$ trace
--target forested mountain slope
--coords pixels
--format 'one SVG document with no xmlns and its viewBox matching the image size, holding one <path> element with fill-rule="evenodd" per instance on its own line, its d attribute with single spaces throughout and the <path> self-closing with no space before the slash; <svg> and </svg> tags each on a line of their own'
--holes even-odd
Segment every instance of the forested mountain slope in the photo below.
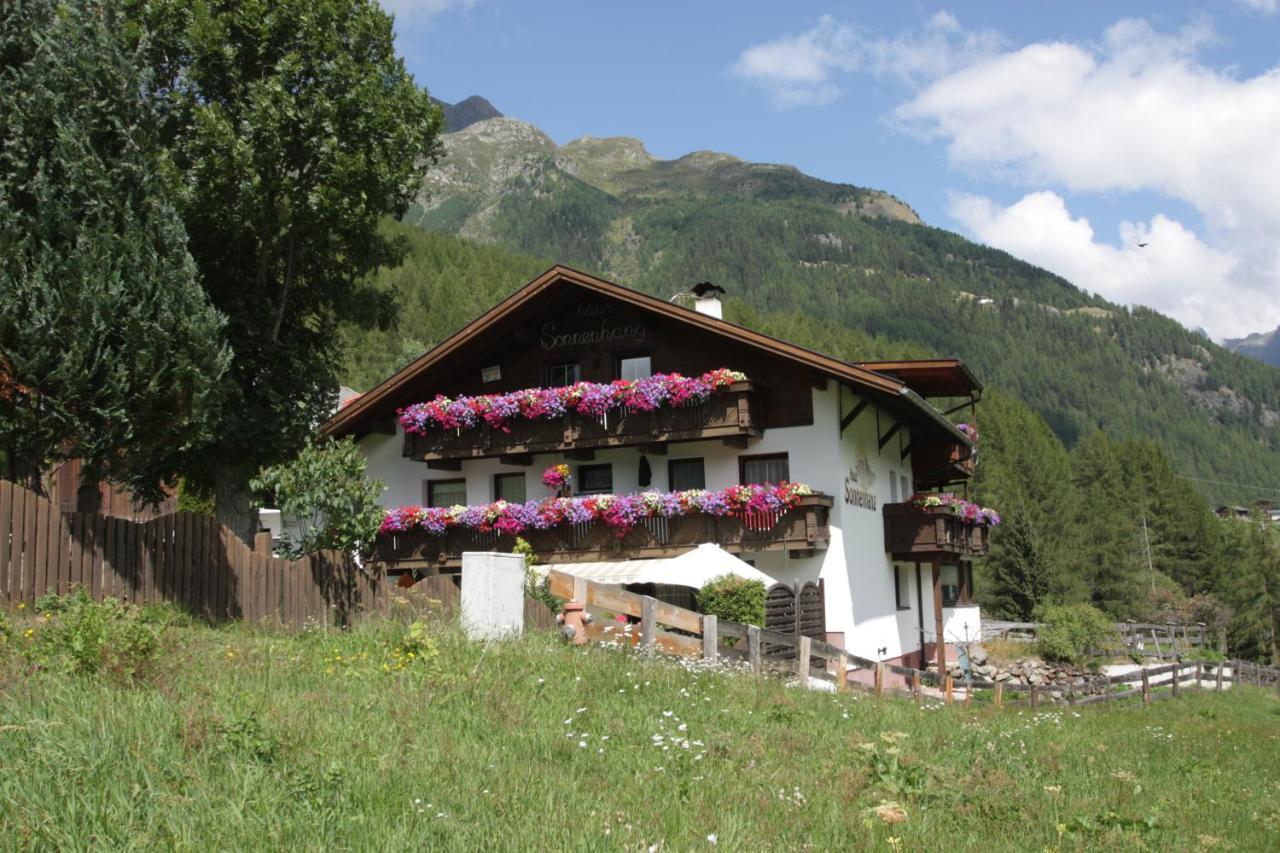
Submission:
<svg viewBox="0 0 1280 853">
<path fill-rule="evenodd" d="M 880 191 L 819 181 L 786 166 L 750 164 L 727 155 L 699 152 L 674 161 L 657 160 L 634 139 L 582 139 L 559 147 L 536 127 L 510 118 L 496 118 L 445 136 L 447 157 L 431 172 L 409 221 L 425 229 L 497 245 L 517 254 L 432 244 L 459 265 L 451 274 L 469 282 L 458 301 L 418 294 L 432 304 L 429 335 L 420 324 L 401 328 L 404 352 L 434 343 L 441 331 L 461 324 L 487 306 L 478 302 L 552 262 L 567 263 L 667 298 L 694 281 L 713 280 L 730 290 L 729 316 L 744 323 L 800 329 L 801 341 L 840 355 L 883 356 L 861 351 L 873 337 L 890 350 L 961 356 L 992 387 L 1020 397 L 1041 414 L 1069 447 L 1098 427 L 1118 436 L 1155 437 L 1211 500 L 1242 500 L 1262 496 L 1259 486 L 1280 489 L 1280 371 L 1225 349 L 1152 310 L 1130 310 L 1086 293 L 1058 276 L 943 230 L 924 226 L 907 205 Z M 413 292 L 449 286 L 404 269 L 390 275 Z M 473 262 L 508 280 L 481 284 L 469 271 Z M 377 377 L 363 372 L 352 379 L 367 386 Z"/>
</svg>

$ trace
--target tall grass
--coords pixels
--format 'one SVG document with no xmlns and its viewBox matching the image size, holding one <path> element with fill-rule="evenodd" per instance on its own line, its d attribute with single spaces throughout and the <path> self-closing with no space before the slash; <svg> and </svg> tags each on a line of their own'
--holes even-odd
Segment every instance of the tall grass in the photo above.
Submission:
<svg viewBox="0 0 1280 853">
<path fill-rule="evenodd" d="M 802 692 L 773 680 L 706 671 L 621 650 L 568 647 L 552 635 L 484 645 L 467 642 L 448 624 L 411 632 L 393 621 L 369 623 L 349 633 L 284 634 L 262 629 L 171 624 L 161 627 L 162 661 L 141 684 L 34 664 L 21 650 L 47 623 L 18 618 L 0 656 L 0 848 L 9 849 L 592 849 L 938 849 L 1029 850 L 1115 847 L 1263 849 L 1280 833 L 1280 708 L 1274 695 L 1246 687 L 1140 707 L 1028 711 L 916 706 L 908 701 Z"/>
</svg>

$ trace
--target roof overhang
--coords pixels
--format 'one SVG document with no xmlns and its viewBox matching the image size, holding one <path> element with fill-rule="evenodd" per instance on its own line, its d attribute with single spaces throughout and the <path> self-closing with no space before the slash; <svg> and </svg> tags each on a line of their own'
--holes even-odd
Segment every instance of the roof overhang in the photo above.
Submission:
<svg viewBox="0 0 1280 853">
<path fill-rule="evenodd" d="M 919 360 L 906 360 L 858 362 L 858 366 L 897 378 L 924 398 L 939 397 L 957 397 L 979 395 L 984 386 L 960 359 L 923 359 Z"/>
<path fill-rule="evenodd" d="M 422 374 L 447 363 L 472 341 L 499 325 L 505 318 L 552 288 L 567 284 L 628 304 L 699 331 L 759 349 L 811 369 L 816 374 L 836 380 L 896 410 L 918 425 L 940 427 L 958 441 L 969 445 L 970 440 L 902 380 L 862 365 L 848 363 L 712 316 L 662 300 L 578 270 L 557 264 L 525 285 L 453 335 L 335 413 L 320 429 L 330 436 L 339 437 L 355 433 L 363 423 L 411 402 L 399 399 L 406 386 Z M 912 362 L 896 362 L 907 366 Z"/>
</svg>

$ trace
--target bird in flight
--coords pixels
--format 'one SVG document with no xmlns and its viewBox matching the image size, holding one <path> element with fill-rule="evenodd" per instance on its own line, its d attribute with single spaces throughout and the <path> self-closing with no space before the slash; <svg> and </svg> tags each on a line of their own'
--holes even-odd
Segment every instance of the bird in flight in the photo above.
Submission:
<svg viewBox="0 0 1280 853">
<path fill-rule="evenodd" d="M 1148 246 L 1150 244 L 1147 242 L 1140 242 L 1136 244 L 1138 248 L 1144 248 Z"/>
</svg>

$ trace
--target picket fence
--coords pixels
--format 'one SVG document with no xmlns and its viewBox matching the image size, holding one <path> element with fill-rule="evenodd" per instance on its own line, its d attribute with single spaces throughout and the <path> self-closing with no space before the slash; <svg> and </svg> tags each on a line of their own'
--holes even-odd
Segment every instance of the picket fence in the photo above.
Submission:
<svg viewBox="0 0 1280 853">
<path fill-rule="evenodd" d="M 64 512 L 48 499 L 12 482 L 0 480 L 0 603 L 30 605 L 47 592 L 64 594 L 81 587 L 96 600 L 113 597 L 136 604 L 171 603 L 214 620 L 239 619 L 300 627 L 306 624 L 343 625 L 362 611 L 384 612 L 387 591 L 381 578 L 363 570 L 349 555 L 335 551 L 320 552 L 297 560 L 279 559 L 253 550 L 231 530 L 207 516 L 181 511 L 142 521 L 86 513 Z"/>
<path fill-rule="evenodd" d="M 549 590 L 558 597 L 582 602 L 595 619 L 585 627 L 588 640 L 713 661 L 743 662 L 755 673 L 773 672 L 831 683 L 837 692 L 858 689 L 880 695 L 903 692 L 922 702 L 928 688 L 945 703 L 986 699 L 997 707 L 1013 702 L 1036 706 L 1053 701 L 1056 692 L 1067 705 L 1085 705 L 1140 697 L 1146 703 L 1196 690 L 1212 689 L 1220 691 L 1229 684 L 1248 684 L 1280 690 L 1280 669 L 1243 661 L 1181 661 L 1117 675 L 1083 678 L 1065 685 L 1033 685 L 977 679 L 958 680 L 945 673 L 930 672 L 863 658 L 833 645 L 808 637 L 718 619 L 655 599 L 553 570 L 548 574 Z M 610 614 L 639 619 L 638 624 L 626 624 L 607 618 Z M 766 651 L 771 648 L 791 650 L 791 654 L 772 656 Z M 890 676 L 898 676 L 904 688 L 891 688 Z"/>
</svg>

